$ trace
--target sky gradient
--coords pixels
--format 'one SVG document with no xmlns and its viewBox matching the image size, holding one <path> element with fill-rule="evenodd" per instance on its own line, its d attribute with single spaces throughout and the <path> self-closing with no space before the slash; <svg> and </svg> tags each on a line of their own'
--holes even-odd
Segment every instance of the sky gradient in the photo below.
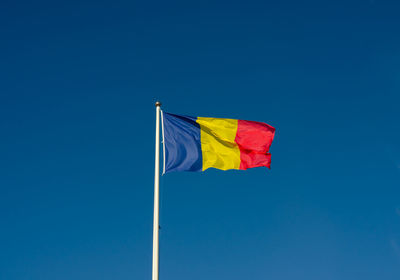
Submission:
<svg viewBox="0 0 400 280">
<path fill-rule="evenodd" d="M 315 280 L 399 280 L 400 274 L 400 2 L 372 0 L 322 1 L 183 1 L 179 2 L 133 1 L 2 1 L 0 14 L 0 279 L 11 280 L 106 280 L 151 279 L 155 109 L 154 104 L 158 99 L 166 112 L 194 116 L 233 118 L 266 122 L 277 129 L 270 151 L 272 156 L 271 170 L 258 168 L 243 171 L 209 170 L 197 173 L 171 173 L 161 177 L 160 280 L 218 280 L 222 279 Z"/>
</svg>

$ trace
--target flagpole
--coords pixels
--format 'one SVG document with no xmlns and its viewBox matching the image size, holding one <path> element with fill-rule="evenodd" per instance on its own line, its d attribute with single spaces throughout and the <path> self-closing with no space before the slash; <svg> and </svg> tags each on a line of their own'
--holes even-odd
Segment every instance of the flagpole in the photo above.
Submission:
<svg viewBox="0 0 400 280">
<path fill-rule="evenodd" d="M 153 245 L 152 268 L 152 280 L 159 280 L 159 178 L 160 174 L 159 169 L 159 159 L 160 137 L 159 133 L 160 129 L 160 111 L 161 103 L 157 101 L 155 104 L 156 108 L 156 125 L 155 148 L 155 165 L 154 188 L 154 207 L 153 230 Z"/>
</svg>

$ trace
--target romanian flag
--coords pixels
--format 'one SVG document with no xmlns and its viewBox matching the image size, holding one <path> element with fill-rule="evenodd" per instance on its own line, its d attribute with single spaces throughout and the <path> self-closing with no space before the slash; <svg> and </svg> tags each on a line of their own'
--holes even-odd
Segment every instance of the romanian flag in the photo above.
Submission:
<svg viewBox="0 0 400 280">
<path fill-rule="evenodd" d="M 183 116 L 162 112 L 162 122 L 164 149 L 164 173 L 175 171 L 203 171 L 209 168 L 214 168 L 223 170 L 234 169 L 239 169 L 244 170 L 250 168 L 264 166 L 270 168 L 271 156 L 269 149 L 274 137 L 275 128 L 265 123 L 252 121 L 220 118 L 196 117 Z"/>
</svg>

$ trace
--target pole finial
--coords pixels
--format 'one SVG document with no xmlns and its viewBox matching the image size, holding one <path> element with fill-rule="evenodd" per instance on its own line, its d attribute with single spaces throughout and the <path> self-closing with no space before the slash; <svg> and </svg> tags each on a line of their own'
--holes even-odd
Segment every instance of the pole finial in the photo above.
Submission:
<svg viewBox="0 0 400 280">
<path fill-rule="evenodd" d="M 155 104 L 156 107 L 161 107 L 161 102 L 157 101 Z"/>
</svg>

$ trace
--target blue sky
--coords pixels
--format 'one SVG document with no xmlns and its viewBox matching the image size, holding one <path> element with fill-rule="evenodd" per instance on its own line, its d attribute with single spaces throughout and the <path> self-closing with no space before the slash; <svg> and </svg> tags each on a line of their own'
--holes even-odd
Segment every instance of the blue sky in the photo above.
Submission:
<svg viewBox="0 0 400 280">
<path fill-rule="evenodd" d="M 161 178 L 161 245 L 160 279 L 225 279 L 390 280 L 400 278 L 400 36 L 400 2 L 372 0 L 322 1 L 197 1 L 166 2 L 144 1 L 38 1 L 3 1 L 0 16 L 0 280 L 151 279 L 155 101 L 161 100 L 165 111 L 194 116 L 236 118 L 267 122 L 277 129 L 272 148 L 272 169 L 258 168 L 245 171 L 227 171 L 209 170 L 203 173 L 170 173 Z"/>
</svg>

